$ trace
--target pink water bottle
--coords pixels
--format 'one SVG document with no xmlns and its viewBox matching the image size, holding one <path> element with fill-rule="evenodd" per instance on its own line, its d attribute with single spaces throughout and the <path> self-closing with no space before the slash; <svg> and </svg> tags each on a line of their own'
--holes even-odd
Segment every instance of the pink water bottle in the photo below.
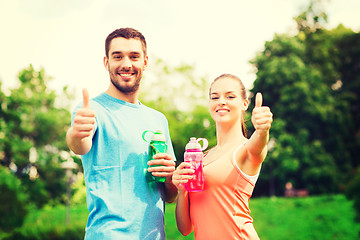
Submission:
<svg viewBox="0 0 360 240">
<path fill-rule="evenodd" d="M 203 173 L 203 162 L 202 164 L 203 157 L 203 153 L 202 151 L 206 149 L 208 145 L 208 143 L 207 139 L 203 138 L 196 139 L 195 137 L 191 137 L 185 148 L 184 158 L 184 162 L 186 162 L 191 164 L 191 168 L 195 170 L 195 173 L 193 174 L 193 178 L 188 181 L 185 185 L 185 189 L 189 192 L 195 192 L 202 191 L 204 188 L 204 181 L 205 181 Z M 198 142 L 202 140 L 203 142 L 203 147 L 201 147 L 200 143 Z"/>
</svg>

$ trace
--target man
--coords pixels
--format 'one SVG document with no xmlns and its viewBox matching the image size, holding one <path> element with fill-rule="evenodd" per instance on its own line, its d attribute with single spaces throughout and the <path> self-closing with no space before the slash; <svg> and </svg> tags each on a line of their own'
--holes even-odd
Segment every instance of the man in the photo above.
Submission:
<svg viewBox="0 0 360 240">
<path fill-rule="evenodd" d="M 72 125 L 68 131 L 66 138 L 68 146 L 74 153 L 82 155 L 82 161 L 87 192 L 87 203 L 89 211 L 85 239 L 165 239 L 164 220 L 164 202 L 171 202 L 175 200 L 177 193 L 176 187 L 171 183 L 172 173 L 175 169 L 174 154 L 169 134 L 168 123 L 163 114 L 140 103 L 138 99 L 138 93 L 142 75 L 148 64 L 147 48 L 144 36 L 135 29 L 127 28 L 120 28 L 109 34 L 105 42 L 105 50 L 104 65 L 110 76 L 110 85 L 105 92 L 90 100 L 87 90 L 83 89 L 83 103 L 75 109 L 72 120 Z M 142 133 L 147 130 L 160 130 L 165 133 L 167 139 L 168 153 L 154 155 L 154 160 L 149 161 L 148 171 L 155 176 L 166 177 L 165 183 L 150 184 L 146 182 L 146 177 L 148 154 L 148 143 L 142 139 Z"/>
</svg>

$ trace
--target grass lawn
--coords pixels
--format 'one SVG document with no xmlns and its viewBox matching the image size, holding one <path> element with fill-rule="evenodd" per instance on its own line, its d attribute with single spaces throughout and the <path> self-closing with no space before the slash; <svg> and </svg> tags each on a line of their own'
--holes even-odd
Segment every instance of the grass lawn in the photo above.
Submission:
<svg viewBox="0 0 360 240">
<path fill-rule="evenodd" d="M 251 208 L 255 227 L 259 235 L 262 240 L 289 240 L 310 240 L 314 239 L 319 240 L 335 239 L 340 240 L 352 240 L 359 239 L 360 223 L 355 223 L 354 220 L 355 213 L 352 207 L 352 202 L 348 201 L 344 195 L 332 195 L 330 196 L 318 196 L 302 198 L 259 198 L 250 200 L 250 210 Z M 65 223 L 65 206 L 60 206 L 31 211 L 27 217 L 21 231 L 23 235 L 31 236 L 35 239 L 48 239 L 42 237 L 44 232 L 52 232 L 51 234 L 61 233 L 63 234 L 71 228 L 71 232 L 76 232 L 82 236 L 86 222 L 88 212 L 85 205 L 72 207 L 69 227 Z M 175 209 L 175 204 L 166 204 L 165 224 L 167 240 L 195 239 L 193 233 L 186 237 L 182 236 L 177 230 L 174 213 Z M 71 239 L 82 239 L 82 237 L 75 237 Z"/>
</svg>

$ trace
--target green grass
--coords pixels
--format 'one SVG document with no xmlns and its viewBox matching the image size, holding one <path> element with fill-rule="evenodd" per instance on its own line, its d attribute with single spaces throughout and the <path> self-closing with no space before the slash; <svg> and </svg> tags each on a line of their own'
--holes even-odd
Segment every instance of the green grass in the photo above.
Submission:
<svg viewBox="0 0 360 240">
<path fill-rule="evenodd" d="M 259 235 L 262 240 L 279 240 L 286 239 L 297 240 L 304 239 L 309 240 L 316 239 L 325 240 L 329 239 L 348 240 L 352 240 L 359 239 L 360 224 L 354 222 L 355 213 L 352 207 L 352 202 L 347 200 L 345 196 L 341 195 L 333 195 L 331 196 L 320 196 L 301 198 L 259 198 L 250 200 L 250 206 L 254 220 L 255 227 Z M 71 208 L 71 223 L 67 226 L 65 223 L 65 206 L 60 206 L 38 210 L 33 210 L 27 217 L 21 231 L 24 236 L 33 236 L 33 239 L 62 239 L 60 238 L 48 238 L 42 237 L 44 232 L 52 232 L 46 235 L 63 234 L 76 233 L 82 237 L 88 213 L 85 205 L 80 206 L 75 206 Z M 177 229 L 175 219 L 175 204 L 166 204 L 165 223 L 167 240 L 173 240 L 194 239 L 193 233 L 186 237 L 182 236 Z M 77 236 L 71 239 L 83 239 Z"/>
<path fill-rule="evenodd" d="M 166 239 L 169 240 L 194 240 L 194 233 L 192 233 L 186 237 L 184 236 L 180 233 L 179 232 L 177 228 L 175 216 L 175 210 L 176 204 L 174 203 L 172 204 L 168 204 L 166 205 L 165 214 L 165 223 Z"/>
</svg>

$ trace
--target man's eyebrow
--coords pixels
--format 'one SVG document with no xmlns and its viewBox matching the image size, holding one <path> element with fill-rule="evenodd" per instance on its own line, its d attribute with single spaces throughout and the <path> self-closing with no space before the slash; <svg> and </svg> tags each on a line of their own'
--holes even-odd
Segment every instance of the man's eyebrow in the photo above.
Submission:
<svg viewBox="0 0 360 240">
<path fill-rule="evenodd" d="M 113 55 L 122 54 L 122 52 L 120 51 L 115 51 L 110 54 Z"/>
<path fill-rule="evenodd" d="M 115 51 L 111 53 L 111 55 L 124 54 L 122 51 Z M 141 53 L 137 51 L 133 51 L 129 53 L 131 54 L 135 54 L 140 55 Z"/>
</svg>

